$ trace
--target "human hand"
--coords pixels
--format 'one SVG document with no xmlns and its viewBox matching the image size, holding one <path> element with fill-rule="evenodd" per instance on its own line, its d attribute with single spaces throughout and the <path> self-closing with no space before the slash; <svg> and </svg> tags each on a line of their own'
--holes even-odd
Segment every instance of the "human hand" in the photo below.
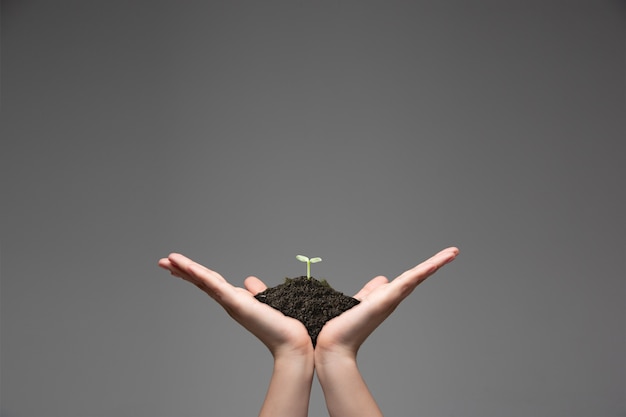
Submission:
<svg viewBox="0 0 626 417">
<path fill-rule="evenodd" d="M 259 414 L 262 417 L 303 417 L 307 416 L 314 366 L 314 353 L 308 332 L 303 324 L 297 320 L 284 315 L 279 311 L 257 300 L 254 295 L 266 289 L 266 285 L 256 277 L 248 277 L 244 282 L 245 288 L 234 287 L 219 274 L 179 254 L 174 253 L 158 261 L 159 266 L 169 271 L 174 275 L 192 283 L 216 300 L 227 312 L 234 319 L 258 338 L 268 347 L 274 358 L 274 367 L 267 393 Z"/>
<path fill-rule="evenodd" d="M 367 283 L 354 297 L 362 302 L 358 305 L 327 322 L 322 329 L 318 336 L 315 352 L 315 359 L 316 367 L 328 359 L 329 355 L 337 354 L 346 357 L 355 358 L 359 348 L 366 339 L 395 309 L 418 285 L 444 265 L 454 260 L 459 251 L 454 246 L 441 251 L 429 259 L 402 274 L 390 282 L 387 278 L 380 276 L 376 277 Z"/>
<path fill-rule="evenodd" d="M 245 289 L 233 286 L 218 273 L 203 266 L 180 254 L 172 253 L 168 257 L 159 260 L 158 265 L 162 268 L 170 271 L 172 275 L 179 277 L 195 285 L 217 301 L 227 312 L 230 316 L 264 343 L 275 357 L 280 356 L 313 356 L 313 350 L 309 335 L 304 325 L 300 321 L 286 316 L 277 310 L 255 299 L 254 295 L 266 289 L 266 285 L 259 279 L 255 277 L 248 277 L 244 282 Z"/>
<path fill-rule="evenodd" d="M 331 417 L 382 417 L 382 413 L 368 389 L 356 365 L 356 356 L 359 348 L 366 339 L 422 281 L 434 273 L 442 266 L 452 261 L 458 253 L 458 249 L 451 247 L 440 252 L 429 259 L 402 274 L 390 282 L 386 277 L 379 276 L 368 282 L 354 297 L 362 302 L 327 322 L 319 333 L 314 354 L 315 367 L 326 401 L 328 412 Z"/>
</svg>

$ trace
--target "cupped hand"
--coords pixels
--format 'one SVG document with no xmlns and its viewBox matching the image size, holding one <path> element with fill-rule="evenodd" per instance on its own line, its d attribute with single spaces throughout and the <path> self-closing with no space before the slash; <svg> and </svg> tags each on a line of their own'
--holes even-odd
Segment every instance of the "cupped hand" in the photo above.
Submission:
<svg viewBox="0 0 626 417">
<path fill-rule="evenodd" d="M 444 265 L 454 260 L 459 251 L 454 246 L 441 251 L 429 259 L 410 269 L 391 281 L 382 276 L 378 276 L 367 283 L 354 297 L 362 302 L 358 305 L 327 322 L 319 333 L 315 350 L 316 362 L 327 354 L 339 354 L 344 356 L 355 357 L 359 348 L 369 335 L 375 330 L 418 285 Z"/>
<path fill-rule="evenodd" d="M 179 277 L 195 285 L 217 301 L 227 312 L 230 316 L 264 343 L 275 357 L 279 355 L 301 355 L 312 354 L 312 344 L 306 328 L 300 321 L 286 316 L 277 310 L 257 300 L 254 295 L 266 289 L 266 285 L 259 279 L 255 277 L 248 277 L 244 282 L 245 288 L 236 287 L 232 285 L 218 273 L 203 266 L 180 254 L 172 253 L 166 258 L 160 259 L 158 263 L 160 267 L 170 271 L 172 275 Z"/>
</svg>

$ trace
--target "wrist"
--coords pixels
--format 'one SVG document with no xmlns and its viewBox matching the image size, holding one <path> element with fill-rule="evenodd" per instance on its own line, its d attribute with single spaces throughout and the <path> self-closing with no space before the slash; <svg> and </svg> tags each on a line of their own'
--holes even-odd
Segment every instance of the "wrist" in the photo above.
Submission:
<svg viewBox="0 0 626 417">
<path fill-rule="evenodd" d="M 273 354 L 275 364 L 287 364 L 299 367 L 305 369 L 314 366 L 314 351 L 312 346 L 307 347 L 300 347 L 296 348 L 290 347 L 283 347 L 272 351 L 272 356 Z"/>
<path fill-rule="evenodd" d="M 308 343 L 303 343 L 295 345 L 282 345 L 270 350 L 273 356 L 275 361 L 281 359 L 285 359 L 297 361 L 303 361 L 306 359 L 314 359 L 314 349 L 308 338 L 307 340 Z"/>
<path fill-rule="evenodd" d="M 274 357 L 273 374 L 285 381 L 289 381 L 289 382 L 294 390 L 296 386 L 306 387 L 311 385 L 315 369 L 314 356 L 312 353 L 309 355 L 299 355 L 287 354 L 279 355 Z"/>
<path fill-rule="evenodd" d="M 329 348 L 318 346 L 315 350 L 314 356 L 316 369 L 320 369 L 326 367 L 330 368 L 337 367 L 352 366 L 352 365 L 356 366 L 356 352 L 349 349 L 335 346 L 331 348 Z"/>
<path fill-rule="evenodd" d="M 356 355 L 349 350 L 320 350 L 316 348 L 315 359 L 315 370 L 326 400 L 329 415 L 347 417 L 382 417 L 382 413 L 369 390 L 357 366 Z"/>
<path fill-rule="evenodd" d="M 314 372 L 314 356 L 311 348 L 310 354 L 301 354 L 287 349 L 276 352 L 272 352 L 274 356 L 274 363 L 272 376 L 266 397 L 259 416 L 264 417 L 305 417 L 307 414 L 311 388 Z"/>
</svg>

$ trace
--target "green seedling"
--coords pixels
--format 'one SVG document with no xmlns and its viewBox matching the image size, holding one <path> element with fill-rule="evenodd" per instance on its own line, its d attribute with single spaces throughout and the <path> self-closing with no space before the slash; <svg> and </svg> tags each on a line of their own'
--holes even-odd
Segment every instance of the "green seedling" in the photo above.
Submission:
<svg viewBox="0 0 626 417">
<path fill-rule="evenodd" d="M 296 257 L 299 261 L 304 262 L 307 264 L 307 279 L 311 278 L 310 270 L 310 266 L 312 263 L 316 263 L 322 261 L 322 259 L 318 257 L 310 258 L 307 257 L 302 255 L 297 255 Z"/>
</svg>

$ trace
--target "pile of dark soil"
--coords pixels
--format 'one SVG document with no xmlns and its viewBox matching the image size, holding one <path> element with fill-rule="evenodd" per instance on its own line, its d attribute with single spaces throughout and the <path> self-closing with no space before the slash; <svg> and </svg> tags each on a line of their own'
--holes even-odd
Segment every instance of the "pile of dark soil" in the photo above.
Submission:
<svg viewBox="0 0 626 417">
<path fill-rule="evenodd" d="M 317 336 L 326 322 L 358 304 L 360 301 L 335 290 L 324 280 L 320 281 L 314 278 L 309 278 L 303 276 L 295 278 L 287 278 L 283 284 L 267 289 L 254 297 L 280 311 L 287 316 L 297 319 L 303 323 L 307 329 L 314 347 L 316 346 Z"/>
</svg>

